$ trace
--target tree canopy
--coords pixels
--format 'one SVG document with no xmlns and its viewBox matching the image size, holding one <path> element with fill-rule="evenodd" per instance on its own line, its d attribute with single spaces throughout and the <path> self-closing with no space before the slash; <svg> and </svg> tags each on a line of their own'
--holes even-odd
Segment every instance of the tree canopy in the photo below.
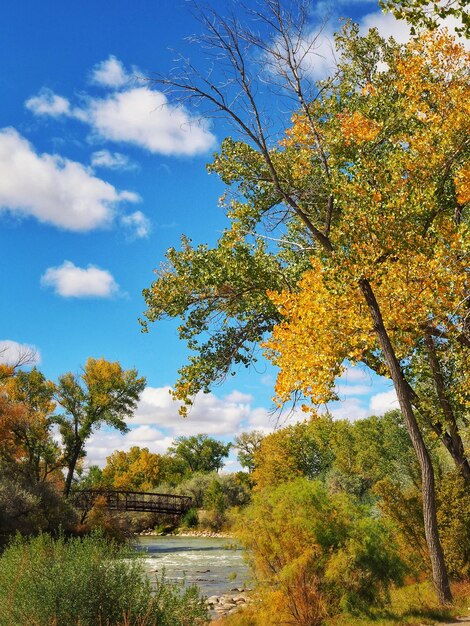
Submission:
<svg viewBox="0 0 470 626">
<path fill-rule="evenodd" d="M 169 263 L 146 294 L 149 321 L 168 315 L 183 317 L 180 333 L 197 353 L 181 371 L 174 394 L 189 403 L 193 394 L 227 373 L 234 362 L 249 363 L 253 357 L 253 345 L 264 337 L 268 355 L 280 370 L 276 390 L 279 404 L 299 393 L 316 405 L 335 398 L 334 384 L 346 361 L 361 362 L 393 380 L 402 413 L 422 469 L 426 533 L 441 601 L 450 598 L 436 524 L 433 469 L 417 420 L 437 434 L 468 481 L 470 473 L 459 428 L 468 418 L 468 354 L 470 342 L 468 315 L 469 87 L 467 70 L 469 58 L 463 47 L 444 32 L 424 33 L 404 46 L 382 40 L 374 29 L 364 38 L 350 23 L 336 39 L 340 58 L 336 75 L 318 85 L 317 91 L 305 87 L 304 53 L 295 43 L 305 30 L 304 21 L 292 35 L 292 21 L 279 2 L 272 0 L 258 20 L 274 25 L 277 35 L 271 42 L 234 22 L 210 20 L 206 40 L 230 66 L 234 79 L 228 88 L 198 74 L 165 81 L 226 114 L 245 135 L 245 141 L 226 139 L 211 168 L 233 189 L 225 202 L 230 224 L 214 251 L 205 247 L 192 248 L 185 240 L 182 252 L 169 251 Z M 271 141 L 249 71 L 252 47 L 263 54 L 270 71 L 277 69 L 275 86 L 279 93 L 285 88 L 300 105 L 280 141 Z M 438 401 L 430 412 L 423 400 L 423 377 Z M 451 384 L 445 370 L 447 361 L 458 376 Z M 240 101 L 229 98 L 233 84 L 239 89 Z"/>
<path fill-rule="evenodd" d="M 89 358 L 80 377 L 70 372 L 59 377 L 55 393 L 56 402 L 64 409 L 64 413 L 56 418 L 63 439 L 65 463 L 67 467 L 67 473 L 64 490 L 65 495 L 69 494 L 78 460 L 85 454 L 84 445 L 94 430 L 98 429 L 104 423 L 126 433 L 128 429 L 125 419 L 132 416 L 141 393 L 145 387 L 145 378 L 139 378 L 136 369 L 124 370 L 118 362 L 110 362 L 103 359 Z"/>
<path fill-rule="evenodd" d="M 207 473 L 220 470 L 224 464 L 223 459 L 227 457 L 231 447 L 230 443 L 226 444 L 204 434 L 200 434 L 186 437 L 182 436 L 176 438 L 172 445 L 167 451 L 176 458 L 184 462 L 190 472 L 194 473 L 198 472 Z"/>
</svg>

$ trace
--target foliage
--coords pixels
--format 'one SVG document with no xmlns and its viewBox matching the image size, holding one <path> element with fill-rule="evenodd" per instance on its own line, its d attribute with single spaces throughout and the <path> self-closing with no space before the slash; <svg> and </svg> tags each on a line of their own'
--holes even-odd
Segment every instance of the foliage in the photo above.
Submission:
<svg viewBox="0 0 470 626">
<path fill-rule="evenodd" d="M 236 474 L 219 474 L 214 472 L 209 474 L 199 473 L 195 473 L 189 478 L 180 483 L 174 490 L 178 494 L 192 496 L 194 507 L 201 508 L 205 505 L 206 494 L 210 487 L 216 483 L 219 485 L 227 506 L 233 507 L 246 504 L 250 498 L 250 491 L 246 483 L 242 482 Z M 219 486 L 215 489 L 219 490 Z"/>
<path fill-rule="evenodd" d="M 148 448 L 140 448 L 134 445 L 128 452 L 122 451 L 114 451 L 111 456 L 107 457 L 106 464 L 103 470 L 102 475 L 103 480 L 115 489 L 146 491 L 150 491 L 158 485 L 159 481 L 159 466 L 161 457 L 159 454 L 151 453 Z"/>
<path fill-rule="evenodd" d="M 237 459 L 242 467 L 247 469 L 250 474 L 255 469 L 255 453 L 259 450 L 261 442 L 264 436 L 263 432 L 259 430 L 254 430 L 249 432 L 244 432 L 235 438 L 234 446 L 238 450 Z"/>
<path fill-rule="evenodd" d="M 182 525 L 188 528 L 193 528 L 197 526 L 199 521 L 198 517 L 198 513 L 196 508 L 190 508 L 185 514 L 182 519 Z"/>
<path fill-rule="evenodd" d="M 124 370 L 118 362 L 110 362 L 103 359 L 95 359 L 89 358 L 80 377 L 70 373 L 60 375 L 55 394 L 55 399 L 65 412 L 56 418 L 63 441 L 64 457 L 68 469 L 64 490 L 65 496 L 69 494 L 77 462 L 85 454 L 84 445 L 94 430 L 105 424 L 112 426 L 122 432 L 128 431 L 125 418 L 131 417 L 136 407 L 139 397 L 145 386 L 145 378 L 138 378 L 136 369 Z"/>
<path fill-rule="evenodd" d="M 227 457 L 231 447 L 231 443 L 225 444 L 204 434 L 185 437 L 181 436 L 176 438 L 171 447 L 169 447 L 168 452 L 178 459 L 184 462 L 191 473 L 201 472 L 202 473 L 208 473 L 220 470 L 223 466 L 223 459 Z"/>
<path fill-rule="evenodd" d="M 470 465 L 460 431 L 470 408 L 468 370 L 470 339 L 468 308 L 469 96 L 468 53 L 444 32 L 424 33 L 404 46 L 381 39 L 375 30 L 360 38 L 357 27 L 348 23 L 337 39 L 339 62 L 336 76 L 322 83 L 316 93 L 305 82 L 304 53 L 295 45 L 305 33 L 305 5 L 300 2 L 300 23 L 275 0 L 256 13 L 256 21 L 271 29 L 273 40 L 213 14 L 206 19 L 205 49 L 214 48 L 229 68 L 219 83 L 217 75 L 192 72 L 162 81 L 229 116 L 248 141 L 225 140 L 211 167 L 233 191 L 224 201 L 231 224 L 214 250 L 201 246 L 194 250 L 186 239 L 181 252 L 169 251 L 169 262 L 146 295 L 150 321 L 167 315 L 183 317 L 180 334 L 197 353 L 182 371 L 174 394 L 189 404 L 193 395 L 228 372 L 232 363 L 251 363 L 251 347 L 267 335 L 267 355 L 280 370 L 275 389 L 279 406 L 299 395 L 311 400 L 307 411 L 336 398 L 335 380 L 343 371 L 345 362 L 361 362 L 393 380 L 403 417 L 421 468 L 424 524 L 436 587 L 443 603 L 451 598 L 437 527 L 434 475 L 430 457 L 419 426 L 431 429 L 446 447 L 465 479 L 470 483 Z M 258 100 L 258 89 L 274 67 L 280 82 L 273 91 L 285 93 L 301 105 L 280 143 L 273 142 Z M 423 357 L 426 361 L 428 386 L 434 387 L 439 409 L 431 414 L 421 399 L 426 394 L 421 383 Z M 254 47 L 267 68 L 251 76 Z M 443 370 L 448 361 L 459 374 L 451 386 Z M 267 289 L 271 305 L 263 298 Z"/>
<path fill-rule="evenodd" d="M 161 456 L 159 464 L 159 475 L 161 483 L 174 487 L 183 481 L 187 477 L 188 473 L 187 465 L 183 459 L 167 454 Z"/>
<path fill-rule="evenodd" d="M 39 532 L 57 533 L 61 527 L 64 530 L 72 530 L 77 520 L 75 511 L 62 497 L 60 492 L 50 483 L 41 483 L 25 484 L 3 476 L 0 480 L 0 548 L 7 542 L 10 536 L 18 532 L 25 535 L 33 535 Z"/>
<path fill-rule="evenodd" d="M 440 485 L 438 494 L 439 500 L 438 519 L 441 531 L 443 546 L 450 574 L 456 579 L 470 580 L 470 491 L 466 486 L 461 476 L 454 472 L 450 472 L 443 477 Z"/>
<path fill-rule="evenodd" d="M 343 494 L 328 495 L 319 481 L 298 479 L 272 489 L 268 489 L 255 495 L 252 503 L 245 511 L 239 523 L 238 534 L 244 545 L 250 549 L 256 574 L 261 581 L 281 595 L 294 624 L 321 624 L 326 615 L 335 613 L 341 605 L 344 609 L 354 610 L 385 600 L 391 583 L 400 580 L 403 570 L 388 528 Z M 311 613 L 315 611 L 317 615 L 314 621 Z"/>
<path fill-rule="evenodd" d="M 53 383 L 47 380 L 39 370 L 34 368 L 30 371 L 15 370 L 0 382 L 0 467 L 3 472 L 17 479 L 32 483 L 48 480 L 62 480 L 61 474 L 57 471 L 61 464 L 59 448 L 51 434 L 52 415 L 56 406 L 52 399 L 54 388 Z"/>
<path fill-rule="evenodd" d="M 328 453 L 324 459 L 318 447 L 318 436 L 323 425 L 329 426 L 330 420 L 315 423 L 306 421 L 280 429 L 264 437 L 254 455 L 255 467 L 253 474 L 253 480 L 258 490 L 282 482 L 295 479 L 300 476 L 311 478 L 315 477 L 325 470 L 328 463 Z"/>
<path fill-rule="evenodd" d="M 387 10 L 391 11 L 397 19 L 403 19 L 409 22 L 412 26 L 412 32 L 415 33 L 415 27 L 425 27 L 430 29 L 434 29 L 441 25 L 443 20 L 447 18 L 457 18 L 457 22 L 456 31 L 461 33 L 467 37 L 470 37 L 470 17 L 468 11 L 468 4 L 466 0 L 445 0 L 440 2 L 424 0 L 382 0 L 380 4 Z"/>
<path fill-rule="evenodd" d="M 9 546 L 0 559 L 0 625 L 5 626 L 23 626 L 27 624 L 66 626 L 78 625 L 91 626 L 98 624 L 116 625 L 121 624 L 148 626 L 193 626 L 204 623 L 206 616 L 206 609 L 195 588 L 182 589 L 161 579 L 157 581 L 155 595 L 140 563 L 128 549 L 120 548 L 96 536 L 67 541 L 63 538 L 53 540 L 45 534 L 29 541 L 18 539 Z"/>
</svg>

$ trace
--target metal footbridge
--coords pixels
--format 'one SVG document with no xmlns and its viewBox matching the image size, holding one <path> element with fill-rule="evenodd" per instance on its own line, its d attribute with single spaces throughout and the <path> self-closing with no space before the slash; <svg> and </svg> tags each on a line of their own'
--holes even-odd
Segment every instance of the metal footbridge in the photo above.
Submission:
<svg viewBox="0 0 470 626">
<path fill-rule="evenodd" d="M 149 512 L 176 515 L 183 515 L 192 507 L 192 498 L 188 496 L 175 495 L 171 494 L 151 493 L 132 491 L 92 489 L 88 490 L 76 490 L 71 497 L 71 501 L 74 506 L 85 511 L 89 511 L 96 502 L 109 510 L 118 511 L 124 511 Z"/>
</svg>

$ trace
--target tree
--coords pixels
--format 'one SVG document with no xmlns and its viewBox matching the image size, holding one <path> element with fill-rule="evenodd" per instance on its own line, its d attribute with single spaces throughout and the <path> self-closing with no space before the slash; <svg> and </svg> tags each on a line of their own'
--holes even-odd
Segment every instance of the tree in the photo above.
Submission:
<svg viewBox="0 0 470 626">
<path fill-rule="evenodd" d="M 249 432 L 244 432 L 235 438 L 235 446 L 238 451 L 237 458 L 241 466 L 248 469 L 248 473 L 252 473 L 255 468 L 255 455 L 260 448 L 260 446 L 265 435 L 261 430 L 254 430 Z"/>
<path fill-rule="evenodd" d="M 182 436 L 176 438 L 172 445 L 168 450 L 170 454 L 184 462 L 191 473 L 201 472 L 202 473 L 209 473 L 213 471 L 218 471 L 224 466 L 223 459 L 227 457 L 231 447 L 231 443 L 225 444 L 210 437 L 204 434 L 199 435 L 186 437 Z"/>
<path fill-rule="evenodd" d="M 155 487 L 159 481 L 159 469 L 161 456 L 159 454 L 151 453 L 148 448 L 141 448 L 137 446 L 133 446 L 128 452 L 122 451 L 115 451 L 111 456 L 107 457 L 106 464 L 103 470 L 102 475 L 103 479 L 111 484 L 114 489 L 149 491 Z"/>
<path fill-rule="evenodd" d="M 457 22 L 461 21 L 461 24 L 456 26 L 456 31 L 468 37 L 470 34 L 470 18 L 467 0 L 445 0 L 440 2 L 424 0 L 381 0 L 380 3 L 384 9 L 391 11 L 397 19 L 403 19 L 409 22 L 412 26 L 412 32 L 415 33 L 415 28 L 421 28 L 436 29 L 442 24 L 442 20 L 449 18 L 456 18 Z"/>
<path fill-rule="evenodd" d="M 63 441 L 64 459 L 67 469 L 64 491 L 65 497 L 69 495 L 78 460 L 86 454 L 84 446 L 93 431 L 105 424 L 114 427 L 124 434 L 128 429 L 125 419 L 132 416 L 141 393 L 145 387 L 145 378 L 139 377 L 135 369 L 123 370 L 119 362 L 107 362 L 104 358 L 98 359 L 89 358 L 80 377 L 70 372 L 61 376 L 56 386 L 55 401 L 66 411 L 56 418 Z"/>
<path fill-rule="evenodd" d="M 251 363 L 251 345 L 272 332 L 267 344 L 270 358 L 281 368 L 276 389 L 281 405 L 292 393 L 310 397 L 314 405 L 334 398 L 334 383 L 346 360 L 363 363 L 393 380 L 401 411 L 421 467 L 425 529 L 436 589 L 442 603 L 451 598 L 437 527 L 433 468 L 417 419 L 437 433 L 463 474 L 468 465 L 455 412 L 447 410 L 454 400 L 468 412 L 468 349 L 470 345 L 467 280 L 469 175 L 468 164 L 468 54 L 445 34 L 425 35 L 404 47 L 382 40 L 375 30 L 362 39 L 351 25 L 337 38 L 341 58 L 336 76 L 315 88 L 305 82 L 304 59 L 315 43 L 307 40 L 305 4 L 296 17 L 284 10 L 278 0 L 266 0 L 266 12 L 255 12 L 259 29 L 272 26 L 271 33 L 249 31 L 238 23 L 209 15 L 203 42 L 225 66 L 223 78 L 191 72 L 162 81 L 230 119 L 247 141 L 226 140 L 212 167 L 234 190 L 226 206 L 231 223 L 215 251 L 185 243 L 182 252 L 169 251 L 170 265 L 163 270 L 146 295 L 149 321 L 168 315 L 184 317 L 180 335 L 198 352 L 182 370 L 174 394 L 190 403 L 193 394 L 228 372 L 232 363 Z M 262 107 L 262 91 L 274 83 L 273 91 L 295 97 L 299 108 L 282 142 L 271 141 Z M 414 354 L 425 353 L 434 385 L 444 393 L 434 414 L 427 412 L 414 385 Z M 456 390 L 443 388 L 431 353 L 444 344 L 461 370 Z M 218 313 L 220 324 L 209 340 L 199 345 L 196 336 L 203 335 Z M 198 271 L 206 260 L 215 278 L 202 281 Z"/>
<path fill-rule="evenodd" d="M 284 482 L 290 481 L 302 476 L 311 479 L 318 476 L 326 470 L 331 459 L 327 451 L 322 455 L 318 443 L 318 436 L 323 426 L 328 424 L 328 420 L 324 420 L 323 424 L 302 422 L 278 430 L 266 436 L 261 442 L 259 448 L 254 455 L 255 469 L 253 473 L 253 480 L 258 490 Z"/>
<path fill-rule="evenodd" d="M 29 371 L 13 370 L 9 376 L 4 378 L 1 385 L 2 395 L 0 402 L 0 426 L 2 446 L 1 458 L 2 464 L 8 466 L 10 471 L 28 484 L 44 481 L 60 467 L 60 451 L 51 434 L 52 416 L 56 406 L 53 400 L 54 384 L 46 379 L 40 371 L 35 368 Z"/>
</svg>

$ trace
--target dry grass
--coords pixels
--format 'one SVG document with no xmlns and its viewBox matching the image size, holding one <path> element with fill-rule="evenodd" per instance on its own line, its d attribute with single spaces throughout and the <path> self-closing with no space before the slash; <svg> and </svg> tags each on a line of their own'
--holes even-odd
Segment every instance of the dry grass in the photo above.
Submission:
<svg viewBox="0 0 470 626">
<path fill-rule="evenodd" d="M 452 622 L 457 616 L 470 615 L 470 581 L 466 583 L 455 583 L 452 587 L 454 598 L 454 605 L 446 610 L 438 606 L 431 584 L 423 583 L 410 585 L 392 591 L 390 606 L 381 610 L 374 610 L 369 616 L 358 616 L 344 615 L 331 618 L 325 621 L 325 626 L 434 626 L 448 622 Z M 293 626 L 296 622 L 275 615 L 275 607 L 262 607 L 251 605 L 246 610 L 225 618 L 219 618 L 211 622 L 211 626 Z"/>
</svg>

